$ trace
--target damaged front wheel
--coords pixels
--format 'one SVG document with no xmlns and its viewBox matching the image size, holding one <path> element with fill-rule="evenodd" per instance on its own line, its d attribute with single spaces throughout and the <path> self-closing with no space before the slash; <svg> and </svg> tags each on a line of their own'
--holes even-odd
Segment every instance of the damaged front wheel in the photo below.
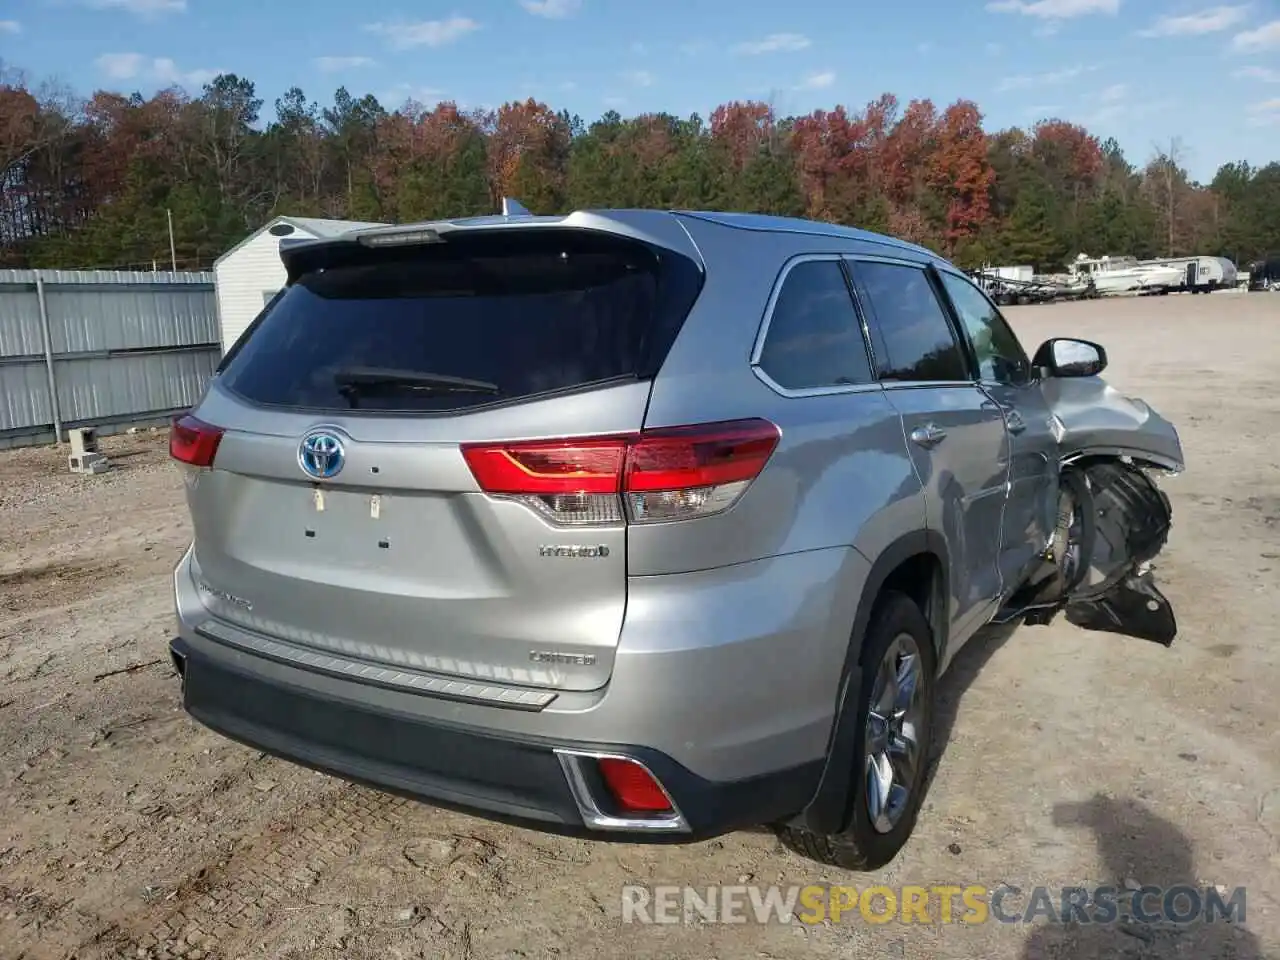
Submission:
<svg viewBox="0 0 1280 960">
<path fill-rule="evenodd" d="M 1084 629 L 1127 635 L 1170 646 L 1178 631 L 1172 606 L 1155 585 L 1149 566 L 1167 542 L 1173 516 L 1169 499 L 1142 467 L 1111 459 L 1072 464 L 1063 470 L 1060 489 L 1058 521 L 1040 574 L 1018 593 L 997 618 L 1004 623 L 1020 617 L 1029 624 L 1046 624 L 1063 610 L 1068 621 Z"/>
</svg>

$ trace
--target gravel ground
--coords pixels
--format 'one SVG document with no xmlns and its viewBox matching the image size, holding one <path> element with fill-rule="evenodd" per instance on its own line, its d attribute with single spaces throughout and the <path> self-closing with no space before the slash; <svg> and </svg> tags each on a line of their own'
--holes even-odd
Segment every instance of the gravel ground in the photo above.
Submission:
<svg viewBox="0 0 1280 960">
<path fill-rule="evenodd" d="M 545 836 L 401 801 L 280 762 L 226 741 L 185 718 L 165 649 L 170 627 L 169 575 L 189 537 L 178 475 L 165 459 L 164 436 L 146 433 L 103 440 L 116 469 L 88 479 L 66 473 L 64 453 L 37 448 L 0 455 L 0 957 L 433 957 L 842 958 L 1259 957 L 1280 943 L 1280 457 L 1275 363 L 1280 354 L 1280 297 L 1231 293 L 1020 308 L 1009 312 L 1028 348 L 1053 334 L 1087 336 L 1109 347 L 1112 383 L 1146 399 L 1179 424 L 1189 461 L 1188 473 L 1167 483 L 1175 508 L 1174 534 L 1157 572 L 1180 617 L 1181 634 L 1173 649 L 1056 625 L 995 634 L 970 643 L 942 684 L 938 767 L 916 834 L 897 862 L 873 877 L 822 869 L 782 849 L 769 832 L 743 833 L 688 847 L 607 846 Z M 836 924 L 646 926 L 621 923 L 620 888 L 630 882 L 671 883 L 1049 885 L 1143 884 L 1247 887 L 1247 922 L 1181 927 L 867 923 L 856 915 Z"/>
</svg>

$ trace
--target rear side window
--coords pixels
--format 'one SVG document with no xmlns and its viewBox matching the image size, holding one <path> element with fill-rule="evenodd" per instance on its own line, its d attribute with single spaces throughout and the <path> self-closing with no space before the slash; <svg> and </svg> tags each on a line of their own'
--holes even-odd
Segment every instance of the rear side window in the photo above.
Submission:
<svg viewBox="0 0 1280 960">
<path fill-rule="evenodd" d="M 881 379 L 903 381 L 966 381 L 971 379 L 966 360 L 944 311 L 924 270 L 913 266 L 871 261 L 858 261 L 853 267 L 861 295 L 869 308 L 885 354 L 880 371 Z"/>
<path fill-rule="evenodd" d="M 348 411 L 435 412 L 527 399 L 560 391 L 654 375 L 701 288 L 698 265 L 676 254 L 612 236 L 574 231 L 539 230 L 463 237 L 411 247 L 367 248 L 344 244 L 312 255 L 306 271 L 257 319 L 240 345 L 225 359 L 221 375 L 224 387 L 261 405 Z"/>
<path fill-rule="evenodd" d="M 785 389 L 796 390 L 869 383 L 874 380 L 860 323 L 840 264 L 829 259 L 799 262 L 787 273 L 775 302 L 758 365 L 776 383 Z"/>
</svg>

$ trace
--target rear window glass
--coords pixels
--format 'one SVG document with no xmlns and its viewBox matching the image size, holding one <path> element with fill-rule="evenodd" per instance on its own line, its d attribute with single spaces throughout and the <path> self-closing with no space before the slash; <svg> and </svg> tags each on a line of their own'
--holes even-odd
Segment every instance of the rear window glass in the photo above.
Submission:
<svg viewBox="0 0 1280 960">
<path fill-rule="evenodd" d="M 695 264 L 678 255 L 602 235 L 544 231 L 538 236 L 474 237 L 406 248 L 337 249 L 320 270 L 315 262 L 253 325 L 225 362 L 220 381 L 230 390 L 258 404 L 356 411 L 430 412 L 512 401 L 616 380 L 652 376 L 696 296 L 701 277 Z"/>
</svg>

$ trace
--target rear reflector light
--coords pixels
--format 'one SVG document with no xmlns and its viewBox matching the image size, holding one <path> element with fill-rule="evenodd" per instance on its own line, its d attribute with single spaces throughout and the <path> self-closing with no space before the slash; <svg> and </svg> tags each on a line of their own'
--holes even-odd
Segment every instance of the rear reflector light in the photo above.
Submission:
<svg viewBox="0 0 1280 960">
<path fill-rule="evenodd" d="M 180 462 L 197 467 L 208 467 L 212 465 L 223 434 L 222 429 L 206 423 L 190 415 L 186 415 L 177 419 L 171 424 L 169 440 L 169 451 L 172 458 Z"/>
<path fill-rule="evenodd" d="M 647 770 L 639 764 L 629 760 L 617 758 L 601 758 L 597 762 L 602 779 L 620 810 L 627 813 L 664 813 L 672 811 L 671 803 L 664 790 Z"/>
<path fill-rule="evenodd" d="M 781 435 L 777 427 L 768 421 L 757 419 L 647 431 L 632 435 L 562 440 L 463 445 L 463 454 L 482 491 L 522 501 L 557 523 L 571 524 L 620 522 L 625 515 L 634 523 L 684 519 L 718 513 L 735 503 L 771 457 Z"/>
</svg>

